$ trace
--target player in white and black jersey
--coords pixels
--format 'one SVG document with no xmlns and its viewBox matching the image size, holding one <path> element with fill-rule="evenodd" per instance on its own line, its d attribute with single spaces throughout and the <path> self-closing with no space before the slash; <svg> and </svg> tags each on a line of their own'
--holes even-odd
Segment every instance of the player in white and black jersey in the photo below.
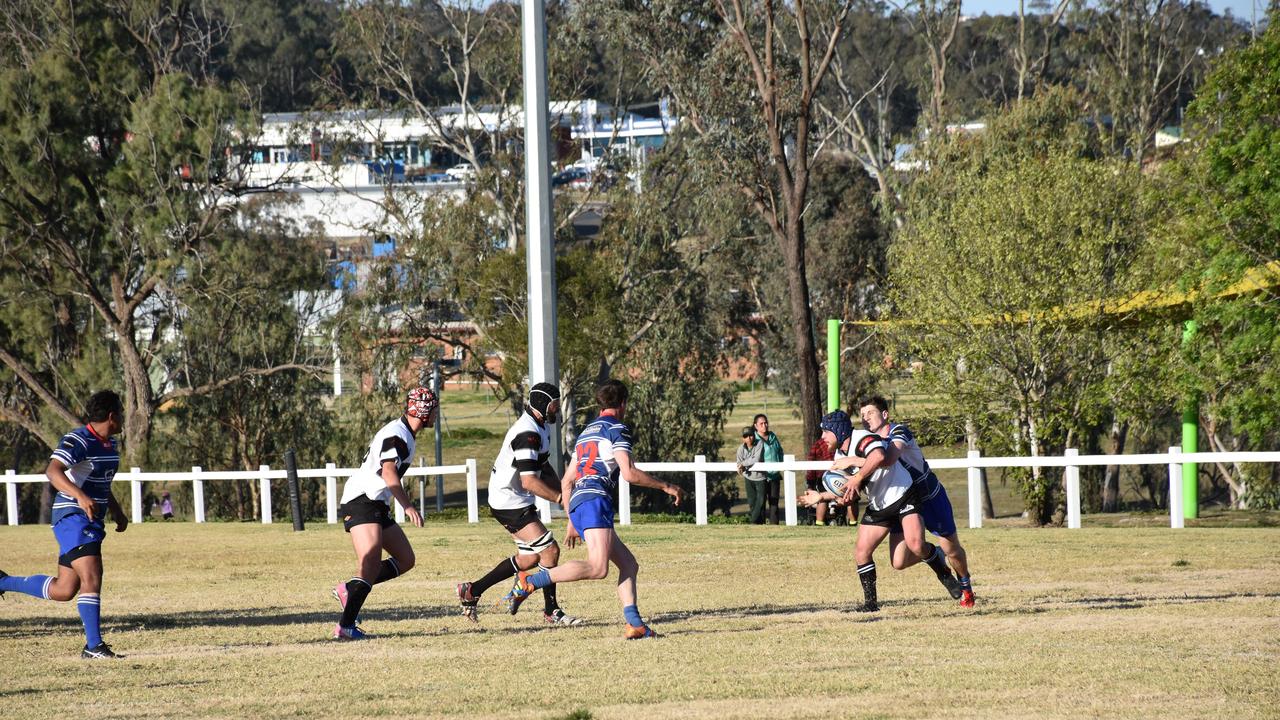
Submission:
<svg viewBox="0 0 1280 720">
<path fill-rule="evenodd" d="M 859 525 L 855 550 L 855 558 L 865 601 L 855 608 L 861 612 L 878 611 L 876 567 L 873 558 L 874 549 L 893 531 L 901 532 L 906 546 L 921 557 L 934 558 L 934 548 L 926 542 L 915 489 L 911 477 L 900 464 L 888 462 L 886 440 L 865 430 L 855 430 L 847 413 L 837 410 L 823 417 L 821 424 L 823 438 L 834 451 L 833 470 L 848 471 L 852 468 L 854 473 L 845 486 L 841 497 L 846 502 L 852 502 L 862 491 L 867 499 L 867 508 Z M 807 505 L 837 497 L 833 492 L 809 490 L 801 498 L 801 502 Z M 938 559 L 940 569 L 931 562 L 936 572 L 951 574 L 943 559 Z"/>
<path fill-rule="evenodd" d="M 412 504 L 400 481 L 412 463 L 418 430 L 434 425 L 439 405 L 435 392 L 419 386 L 408 393 L 404 415 L 385 425 L 375 434 L 361 467 L 344 485 L 339 512 L 351 537 L 357 558 L 357 575 L 333 588 L 333 594 L 343 607 L 342 617 L 334 631 L 334 639 L 357 640 L 367 637 L 356 625 L 358 615 L 373 585 L 390 580 L 410 570 L 415 565 L 415 556 L 407 536 L 390 516 L 390 502 L 393 497 L 405 509 L 405 513 L 416 528 L 423 525 L 422 515 Z M 391 557 L 382 559 L 384 549 Z"/>
<path fill-rule="evenodd" d="M 891 444 L 887 450 L 890 462 L 899 462 L 913 478 L 921 510 L 920 514 L 926 529 L 938 538 L 936 553 L 943 552 L 955 570 L 956 578 L 952 578 L 950 573 L 939 578 L 962 607 L 973 607 L 975 602 L 965 549 L 960 543 L 952 506 L 945 488 L 930 467 L 914 435 L 907 426 L 889 421 L 888 402 L 881 396 L 870 396 L 859 401 L 859 414 L 865 429 L 889 440 Z M 902 535 L 894 531 L 890 536 L 890 552 L 893 565 L 896 569 L 903 569 L 922 561 L 901 543 Z"/>
<path fill-rule="evenodd" d="M 480 597 L 490 587 L 536 567 L 550 569 L 558 564 L 560 549 L 551 531 L 542 523 L 535 506 L 535 496 L 560 503 L 559 476 L 549 462 L 551 433 L 558 418 L 560 406 L 560 391 L 554 384 L 541 382 L 531 387 L 524 411 L 507 432 L 491 472 L 488 490 L 488 502 L 492 516 L 511 536 L 517 548 L 517 554 L 504 559 L 479 580 L 459 583 L 456 588 L 463 615 L 473 622 L 478 622 L 477 609 Z M 578 625 L 582 620 L 565 613 L 558 603 L 555 583 L 544 588 L 544 619 L 552 625 Z M 508 604 L 509 613 L 515 614 L 524 598 Z"/>
</svg>

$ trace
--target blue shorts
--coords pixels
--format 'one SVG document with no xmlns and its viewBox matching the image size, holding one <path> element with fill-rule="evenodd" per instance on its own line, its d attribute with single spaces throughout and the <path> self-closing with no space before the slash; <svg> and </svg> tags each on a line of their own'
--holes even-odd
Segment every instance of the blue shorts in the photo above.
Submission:
<svg viewBox="0 0 1280 720">
<path fill-rule="evenodd" d="M 587 498 L 571 509 L 569 514 L 571 522 L 580 535 L 587 529 L 598 528 L 614 528 L 613 520 L 614 510 L 611 500 L 607 497 L 596 495 Z"/>
<path fill-rule="evenodd" d="M 106 538 L 106 533 L 103 518 L 92 521 L 82 512 L 75 512 L 64 517 L 55 524 L 52 529 L 59 546 L 59 553 L 62 557 L 82 546 L 101 542 Z M 83 554 L 100 554 L 95 552 Z"/>
<path fill-rule="evenodd" d="M 926 528 L 936 536 L 948 536 L 956 534 L 957 530 L 953 509 L 944 486 L 939 483 L 937 492 L 931 500 L 923 501 L 920 505 L 920 514 Z"/>
</svg>

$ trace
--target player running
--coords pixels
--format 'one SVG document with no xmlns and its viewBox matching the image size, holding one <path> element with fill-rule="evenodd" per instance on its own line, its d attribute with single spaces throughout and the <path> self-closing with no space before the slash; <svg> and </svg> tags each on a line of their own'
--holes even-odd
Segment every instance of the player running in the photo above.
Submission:
<svg viewBox="0 0 1280 720">
<path fill-rule="evenodd" d="M 423 517 L 412 504 L 400 480 L 409 468 L 415 451 L 417 431 L 434 424 L 439 405 L 435 392 L 419 386 L 408 393 L 404 415 L 381 428 L 372 439 L 365 459 L 358 471 L 345 482 L 339 510 L 352 541 L 357 559 L 357 574 L 345 583 L 339 583 L 332 592 L 344 609 L 332 635 L 336 640 L 361 640 L 368 636 L 356 626 L 358 615 L 373 585 L 393 579 L 409 571 L 415 565 L 415 555 L 405 533 L 390 516 L 390 501 L 392 497 L 405 508 L 405 513 L 415 527 L 423 527 Z M 382 559 L 384 549 L 391 557 Z"/>
<path fill-rule="evenodd" d="M 78 595 L 77 608 L 83 624 L 86 641 L 80 657 L 88 659 L 109 659 L 118 657 L 100 635 L 100 596 L 103 572 L 101 545 L 106 536 L 105 517 L 109 512 L 116 525 L 115 532 L 124 532 L 130 523 L 111 492 L 110 486 L 120 464 L 117 443 L 112 437 L 122 429 L 124 406 L 114 391 L 104 390 L 93 394 L 85 405 L 87 424 L 64 435 L 51 457 L 45 473 L 56 492 L 52 506 L 52 529 L 59 546 L 58 576 L 34 575 L 25 577 L 11 576 L 0 570 L 0 596 L 9 591 L 17 591 L 40 599 L 67 601 Z"/>
<path fill-rule="evenodd" d="M 684 498 L 683 490 L 675 485 L 656 479 L 634 466 L 631 453 L 632 445 L 630 430 L 624 423 L 629 392 L 621 381 L 608 380 L 597 389 L 596 399 L 602 413 L 580 433 L 575 447 L 574 458 L 561 479 L 562 496 L 569 496 L 569 522 L 565 541 L 571 549 L 580 537 L 587 544 L 588 560 L 574 560 L 549 570 L 544 569 L 532 574 L 518 573 L 515 585 L 504 599 L 516 605 L 535 590 L 552 584 L 606 578 L 610 561 L 617 567 L 619 574 L 617 590 L 626 623 L 624 637 L 631 640 L 657 636 L 644 622 L 637 609 L 636 578 L 638 567 L 635 557 L 617 535 L 613 525 L 614 506 L 611 497 L 616 490 L 619 477 L 634 485 L 659 489 L 673 497 L 676 505 Z"/>
<path fill-rule="evenodd" d="M 958 583 L 948 585 L 948 590 L 963 608 L 974 607 L 975 601 L 967 561 L 967 555 L 958 538 L 953 508 L 944 487 L 929 466 L 914 436 L 906 425 L 889 421 L 887 400 L 879 396 L 873 396 L 860 401 L 859 412 L 864 428 L 892 442 L 887 451 L 889 462 L 899 461 L 912 477 L 920 505 L 920 514 L 926 528 L 938 538 L 938 545 L 945 554 L 958 577 Z M 907 551 L 899 531 L 890 534 L 891 561 L 895 569 L 902 569 L 920 562 L 921 558 Z"/>
<path fill-rule="evenodd" d="M 550 438 L 560 410 L 560 392 L 556 385 L 542 382 L 531 387 L 524 411 L 507 432 L 489 479 L 488 502 L 492 516 L 512 537 L 518 553 L 501 561 L 483 577 L 476 581 L 459 583 L 456 588 L 464 617 L 476 623 L 479 598 L 489 588 L 514 576 L 518 572 L 538 568 L 546 570 L 558 565 L 560 549 L 553 535 L 541 521 L 535 507 L 535 495 L 557 504 L 562 500 L 557 475 L 549 462 Z M 567 614 L 559 607 L 556 595 L 556 584 L 544 586 L 544 618 L 549 624 L 573 626 L 582 622 L 579 618 Z M 508 611 L 515 615 L 523 598 L 507 601 Z"/>
<path fill-rule="evenodd" d="M 855 555 L 860 582 L 864 593 L 864 602 L 854 608 L 860 612 L 873 612 L 878 610 L 876 567 L 873 558 L 874 549 L 893 531 L 901 532 L 907 549 L 919 556 L 929 558 L 928 562 L 945 586 L 951 574 L 943 556 L 924 539 L 924 529 L 911 476 L 899 463 L 887 461 L 887 440 L 865 430 L 854 430 L 847 412 L 837 410 L 823 417 L 821 423 L 823 438 L 834 451 L 833 470 L 856 469 L 839 495 L 829 490 L 807 490 L 801 498 L 802 503 L 808 505 L 841 497 L 846 502 L 852 502 L 864 489 L 869 503 L 857 531 Z"/>
</svg>

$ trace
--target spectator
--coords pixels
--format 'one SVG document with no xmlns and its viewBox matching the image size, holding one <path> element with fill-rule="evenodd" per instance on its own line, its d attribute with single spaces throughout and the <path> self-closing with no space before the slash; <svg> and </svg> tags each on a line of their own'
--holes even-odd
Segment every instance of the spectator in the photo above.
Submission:
<svg viewBox="0 0 1280 720">
<path fill-rule="evenodd" d="M 778 438 L 769 428 L 769 422 L 767 416 L 763 414 L 757 414 L 753 422 L 756 438 L 756 442 L 763 446 L 762 451 L 762 461 L 767 462 L 783 462 L 783 449 Z M 770 524 L 779 524 L 779 496 L 782 476 L 781 472 L 766 472 L 765 488 L 770 510 L 769 520 Z"/>
<path fill-rule="evenodd" d="M 174 514 L 172 501 L 169 491 L 162 492 L 162 497 L 160 505 L 163 520 L 171 520 Z"/>
<path fill-rule="evenodd" d="M 748 519 L 751 524 L 764 524 L 765 489 L 767 480 L 765 472 L 754 472 L 749 469 L 762 459 L 763 444 L 756 440 L 754 429 L 749 426 L 742 429 L 742 443 L 737 450 L 736 459 L 738 469 L 745 479 L 746 492 L 749 508 Z"/>
</svg>

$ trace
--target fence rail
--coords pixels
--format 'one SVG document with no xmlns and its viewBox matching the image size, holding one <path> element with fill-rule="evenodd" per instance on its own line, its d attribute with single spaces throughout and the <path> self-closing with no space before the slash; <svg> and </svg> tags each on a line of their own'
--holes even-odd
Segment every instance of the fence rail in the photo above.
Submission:
<svg viewBox="0 0 1280 720">
<path fill-rule="evenodd" d="M 1129 465 L 1168 465 L 1170 528 L 1184 528 L 1181 485 L 1183 463 L 1280 463 L 1280 451 L 1181 453 L 1181 447 L 1171 447 L 1167 453 L 1120 455 L 1079 455 L 1077 450 L 1069 448 L 1063 456 L 1021 457 L 982 457 L 978 451 L 970 451 L 966 458 L 941 458 L 928 461 L 933 469 L 967 469 L 970 528 L 982 527 L 980 472 L 982 468 L 1035 467 L 1064 467 L 1069 528 L 1081 528 L 1079 467 L 1088 466 Z M 142 482 L 192 482 L 195 523 L 205 523 L 204 483 L 209 481 L 256 480 L 260 483 L 260 514 L 263 523 L 272 523 L 272 496 L 270 480 L 287 478 L 287 471 L 263 465 L 256 471 L 206 471 L 196 466 L 189 472 L 142 472 L 138 467 L 117 474 L 113 481 L 130 483 L 131 521 L 142 521 Z M 694 521 L 699 525 L 707 524 L 707 473 L 737 473 L 735 462 L 708 462 L 704 456 L 696 456 L 693 462 L 640 462 L 637 467 L 649 473 L 681 473 L 694 475 Z M 753 470 L 783 473 L 783 493 L 785 500 L 785 524 L 797 525 L 797 472 L 830 468 L 830 461 L 798 461 L 790 454 L 780 462 L 754 464 Z M 466 475 L 467 521 L 475 524 L 479 518 L 479 492 L 476 459 L 467 459 L 462 465 L 414 466 L 404 476 Z M 323 468 L 298 469 L 298 478 L 325 478 L 327 522 L 337 523 L 337 479 L 355 474 L 356 468 L 338 468 L 331 462 Z M 17 474 L 9 469 L 3 477 L 8 525 L 18 525 L 17 484 L 47 482 L 43 474 Z M 618 510 L 620 525 L 631 525 L 630 486 L 620 480 Z M 536 503 L 544 522 L 551 521 L 551 503 L 539 497 Z M 396 522 L 404 522 L 404 509 L 395 503 Z"/>
</svg>

